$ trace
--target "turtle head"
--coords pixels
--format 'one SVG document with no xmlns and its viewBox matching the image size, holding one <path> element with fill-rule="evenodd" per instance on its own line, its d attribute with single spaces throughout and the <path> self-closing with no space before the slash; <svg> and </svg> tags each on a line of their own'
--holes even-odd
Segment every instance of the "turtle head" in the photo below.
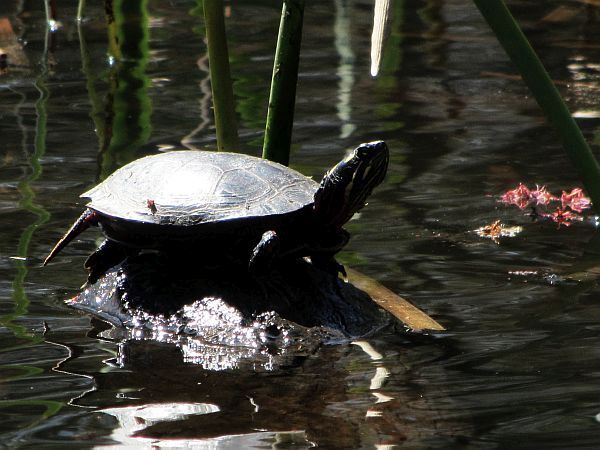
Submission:
<svg viewBox="0 0 600 450">
<path fill-rule="evenodd" d="M 314 210 L 320 221 L 335 228 L 340 228 L 359 210 L 364 206 L 367 198 L 375 187 L 381 183 L 385 176 L 389 160 L 389 150 L 384 141 L 376 141 L 359 145 L 352 153 L 330 170 L 325 175 L 315 195 Z"/>
</svg>

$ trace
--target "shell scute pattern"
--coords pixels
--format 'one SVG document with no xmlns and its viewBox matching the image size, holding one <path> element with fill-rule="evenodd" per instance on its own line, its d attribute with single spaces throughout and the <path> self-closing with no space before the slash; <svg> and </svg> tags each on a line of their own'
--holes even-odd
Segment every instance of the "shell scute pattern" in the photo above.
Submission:
<svg viewBox="0 0 600 450">
<path fill-rule="evenodd" d="M 313 202 L 314 193 L 319 186 L 316 182 L 290 169 L 275 163 L 241 154 L 188 151 L 176 151 L 142 158 L 119 169 L 104 181 L 81 196 L 92 199 L 88 206 L 106 215 L 127 220 L 158 224 L 189 225 L 249 217 L 257 217 L 288 213 L 299 209 Z"/>
</svg>

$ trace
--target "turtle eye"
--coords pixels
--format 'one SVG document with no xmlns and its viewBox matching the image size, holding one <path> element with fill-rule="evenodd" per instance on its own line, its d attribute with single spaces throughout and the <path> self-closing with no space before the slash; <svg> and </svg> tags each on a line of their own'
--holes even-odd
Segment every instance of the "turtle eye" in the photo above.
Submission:
<svg viewBox="0 0 600 450">
<path fill-rule="evenodd" d="M 360 160 L 364 160 L 365 158 L 370 157 L 371 152 L 371 148 L 370 144 L 364 143 L 366 144 L 362 144 L 356 148 L 354 153 L 356 157 L 360 159 Z"/>
</svg>

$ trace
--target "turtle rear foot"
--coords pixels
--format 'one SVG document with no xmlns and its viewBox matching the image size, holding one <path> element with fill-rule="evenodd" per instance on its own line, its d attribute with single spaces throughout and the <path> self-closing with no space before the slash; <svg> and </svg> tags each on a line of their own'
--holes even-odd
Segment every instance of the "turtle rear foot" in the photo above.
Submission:
<svg viewBox="0 0 600 450">
<path fill-rule="evenodd" d="M 89 226 L 98 224 L 98 214 L 94 211 L 88 208 L 81 215 L 74 223 L 71 227 L 57 243 L 45 259 L 42 266 L 45 266 L 67 245 L 77 236 L 88 228 Z"/>
</svg>

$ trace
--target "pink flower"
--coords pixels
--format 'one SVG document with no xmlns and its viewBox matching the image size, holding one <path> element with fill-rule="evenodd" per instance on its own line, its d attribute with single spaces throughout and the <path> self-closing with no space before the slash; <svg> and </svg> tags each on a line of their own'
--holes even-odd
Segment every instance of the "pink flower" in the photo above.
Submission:
<svg viewBox="0 0 600 450">
<path fill-rule="evenodd" d="M 539 187 L 539 185 L 536 185 L 536 190 L 530 191 L 530 196 L 533 202 L 534 200 L 537 205 L 546 205 L 553 201 L 559 200 L 559 199 L 548 192 L 545 186 Z"/>
<path fill-rule="evenodd" d="M 547 218 L 555 222 L 560 227 L 561 225 L 568 226 L 572 225 L 573 221 L 579 220 L 578 221 L 582 220 L 582 217 L 577 214 L 565 209 L 558 208 L 552 213 L 546 214 L 542 214 L 542 216 Z"/>
<path fill-rule="evenodd" d="M 563 191 L 560 198 L 561 204 L 563 208 L 569 207 L 572 211 L 580 212 L 591 207 L 591 200 L 585 196 L 581 188 L 575 188 L 569 193 Z"/>
<path fill-rule="evenodd" d="M 527 207 L 531 200 L 531 191 L 524 185 L 521 182 L 518 187 L 512 190 L 506 191 L 501 197 L 500 201 L 506 204 L 513 204 L 517 206 L 521 209 Z"/>
</svg>

